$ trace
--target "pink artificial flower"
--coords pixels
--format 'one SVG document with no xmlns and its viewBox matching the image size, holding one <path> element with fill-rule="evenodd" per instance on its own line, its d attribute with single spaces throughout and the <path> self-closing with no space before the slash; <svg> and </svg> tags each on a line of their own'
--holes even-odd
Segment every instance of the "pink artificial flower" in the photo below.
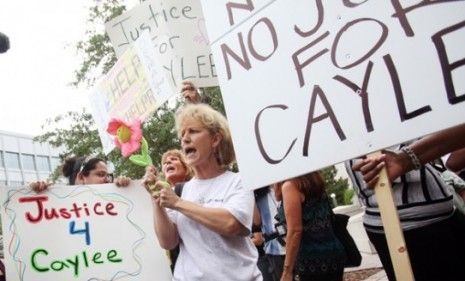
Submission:
<svg viewBox="0 0 465 281">
<path fill-rule="evenodd" d="M 120 119 L 112 118 L 109 123 L 107 128 L 107 132 L 111 135 L 115 135 L 115 145 L 121 149 L 121 153 L 123 157 L 127 157 L 139 150 L 141 143 L 142 135 L 141 122 L 139 119 L 135 119 L 130 125 Z"/>
</svg>

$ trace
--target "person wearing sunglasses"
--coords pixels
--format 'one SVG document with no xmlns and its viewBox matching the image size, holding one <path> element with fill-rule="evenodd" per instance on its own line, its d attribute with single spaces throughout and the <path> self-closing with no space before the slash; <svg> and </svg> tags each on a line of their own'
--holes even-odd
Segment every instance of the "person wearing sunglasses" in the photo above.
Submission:
<svg viewBox="0 0 465 281">
<path fill-rule="evenodd" d="M 103 159 L 96 157 L 73 157 L 65 159 L 62 169 L 62 173 L 64 177 L 68 178 L 68 184 L 73 185 L 104 184 L 113 182 L 113 176 L 108 170 L 106 163 Z M 36 181 L 29 184 L 34 191 L 39 192 L 46 190 L 52 183 L 47 181 Z M 125 187 L 129 185 L 131 178 L 124 176 L 119 176 L 114 182 L 119 187 Z"/>
</svg>

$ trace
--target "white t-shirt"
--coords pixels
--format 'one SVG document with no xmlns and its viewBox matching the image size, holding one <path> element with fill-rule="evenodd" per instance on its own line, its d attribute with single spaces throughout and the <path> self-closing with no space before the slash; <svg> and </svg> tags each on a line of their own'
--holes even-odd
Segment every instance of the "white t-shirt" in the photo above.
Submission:
<svg viewBox="0 0 465 281">
<path fill-rule="evenodd" d="M 262 280 L 261 274 L 257 266 L 258 252 L 248 236 L 225 237 L 215 232 L 177 211 L 168 210 L 169 217 L 176 224 L 180 239 L 180 252 L 176 264 L 173 280 L 193 280 L 212 281 L 227 280 L 250 281 Z M 252 223 L 254 200 L 253 191 L 243 188 L 239 174 L 228 171 L 214 178 L 203 180 L 193 178 L 184 185 L 181 197 L 185 200 L 199 204 L 205 207 L 222 208 L 227 210 L 242 224 L 250 231 Z"/>
</svg>

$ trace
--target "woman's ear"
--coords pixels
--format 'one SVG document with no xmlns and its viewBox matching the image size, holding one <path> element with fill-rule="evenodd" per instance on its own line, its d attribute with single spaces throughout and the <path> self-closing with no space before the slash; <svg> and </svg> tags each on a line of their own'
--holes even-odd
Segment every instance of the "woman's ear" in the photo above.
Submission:
<svg viewBox="0 0 465 281">
<path fill-rule="evenodd" d="M 80 173 L 78 173 L 76 177 L 75 184 L 84 184 L 85 180 L 84 176 L 83 175 L 81 171 Z"/>
<path fill-rule="evenodd" d="M 220 143 L 223 138 L 223 136 L 219 133 L 215 133 L 213 136 L 213 145 L 212 143 L 213 148 L 216 148 Z"/>
</svg>

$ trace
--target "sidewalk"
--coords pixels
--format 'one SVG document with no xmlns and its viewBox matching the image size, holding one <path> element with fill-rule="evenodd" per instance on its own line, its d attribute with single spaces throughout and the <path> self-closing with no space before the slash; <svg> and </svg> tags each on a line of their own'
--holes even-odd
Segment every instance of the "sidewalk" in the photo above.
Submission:
<svg viewBox="0 0 465 281">
<path fill-rule="evenodd" d="M 381 271 L 363 280 L 366 281 L 388 281 L 388 279 L 385 272 L 383 271 Z"/>
<path fill-rule="evenodd" d="M 347 268 L 346 267 L 345 272 L 351 272 L 364 270 L 369 269 L 373 269 L 377 268 L 382 270 L 364 279 L 360 279 L 360 281 L 388 281 L 387 277 L 385 273 L 382 269 L 382 265 L 379 259 L 377 254 L 366 253 L 362 252 L 362 262 L 360 266 L 358 267 L 351 268 Z"/>
</svg>

